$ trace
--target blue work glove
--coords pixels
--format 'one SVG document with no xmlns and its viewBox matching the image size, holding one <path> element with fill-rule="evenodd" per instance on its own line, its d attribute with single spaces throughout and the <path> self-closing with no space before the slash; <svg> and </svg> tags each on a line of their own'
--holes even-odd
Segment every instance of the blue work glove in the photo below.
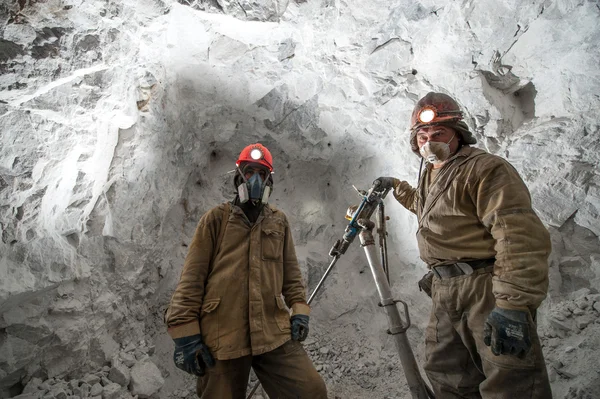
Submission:
<svg viewBox="0 0 600 399">
<path fill-rule="evenodd" d="M 309 315 L 297 314 L 291 317 L 291 331 L 293 340 L 302 342 L 307 338 L 309 330 Z"/>
<path fill-rule="evenodd" d="M 484 329 L 484 341 L 485 345 L 490 346 L 492 352 L 496 355 L 513 355 L 522 358 L 527 354 L 531 347 L 531 342 L 529 328 L 528 311 L 514 310 L 505 309 L 496 307 L 492 311 L 485 322 Z"/>
<path fill-rule="evenodd" d="M 215 361 L 208 348 L 202 341 L 202 337 L 199 333 L 195 335 L 174 339 L 175 344 L 174 359 L 175 365 L 180 369 L 190 374 L 198 376 L 203 376 L 207 367 L 212 367 L 215 365 Z"/>
</svg>

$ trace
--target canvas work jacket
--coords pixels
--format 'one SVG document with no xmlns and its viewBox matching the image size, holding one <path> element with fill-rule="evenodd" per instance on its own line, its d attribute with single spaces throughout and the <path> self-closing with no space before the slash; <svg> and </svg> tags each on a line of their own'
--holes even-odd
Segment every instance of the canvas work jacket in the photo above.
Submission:
<svg viewBox="0 0 600 399">
<path fill-rule="evenodd" d="M 417 239 L 421 258 L 431 267 L 465 261 L 495 258 L 493 282 L 493 290 L 498 306 L 509 309 L 536 309 L 547 294 L 548 284 L 548 258 L 551 248 L 549 233 L 532 208 L 530 193 L 516 170 L 505 160 L 482 150 L 464 146 L 447 161 L 430 184 L 426 184 L 432 165 L 427 166 L 417 189 L 402 181 L 394 187 L 394 197 L 405 207 L 417 215 L 418 221 Z"/>
<path fill-rule="evenodd" d="M 230 205 L 231 210 L 219 250 L 214 253 L 226 203 L 207 211 L 200 220 L 188 252 L 180 279 L 165 316 L 169 333 L 173 339 L 200 333 L 215 358 L 222 360 L 233 359 L 248 355 L 258 355 L 279 347 L 291 338 L 289 307 L 293 314 L 309 314 L 310 309 L 306 302 L 305 287 L 303 283 L 287 218 L 284 213 L 269 205 L 265 206 L 256 222 L 252 226 L 239 206 Z"/>
</svg>

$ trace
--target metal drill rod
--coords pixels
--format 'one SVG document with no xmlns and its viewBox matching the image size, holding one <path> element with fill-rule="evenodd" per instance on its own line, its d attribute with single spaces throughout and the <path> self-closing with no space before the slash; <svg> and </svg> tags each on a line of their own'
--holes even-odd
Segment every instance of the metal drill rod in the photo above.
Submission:
<svg viewBox="0 0 600 399">
<path fill-rule="evenodd" d="M 336 255 L 330 264 L 328 268 L 313 291 L 309 297 L 307 303 L 309 306 L 312 301 L 316 295 L 333 268 L 340 256 L 341 255 Z"/>
<path fill-rule="evenodd" d="M 423 379 L 418 369 L 417 363 L 409 343 L 406 332 L 410 325 L 410 319 L 408 311 L 408 305 L 404 302 L 400 300 L 394 300 L 388 280 L 376 252 L 374 239 L 372 234 L 372 230 L 375 226 L 373 222 L 369 220 L 361 219 L 358 224 L 363 228 L 359 235 L 361 243 L 365 251 L 380 300 L 380 304 L 385 310 L 388 318 L 389 334 L 393 335 L 407 382 L 413 399 L 435 399 L 433 394 Z M 406 322 L 403 321 L 396 305 L 399 302 L 403 304 L 406 317 Z"/>
</svg>

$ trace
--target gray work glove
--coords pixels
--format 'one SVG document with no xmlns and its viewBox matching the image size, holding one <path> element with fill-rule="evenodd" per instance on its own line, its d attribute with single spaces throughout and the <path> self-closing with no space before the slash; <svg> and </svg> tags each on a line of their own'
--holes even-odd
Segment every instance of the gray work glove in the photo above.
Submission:
<svg viewBox="0 0 600 399">
<path fill-rule="evenodd" d="M 485 345 L 490 346 L 492 352 L 496 355 L 513 355 L 522 358 L 527 354 L 532 346 L 529 329 L 528 311 L 504 309 L 497 307 L 492 310 L 485 323 L 484 328 L 484 341 Z"/>
<path fill-rule="evenodd" d="M 418 282 L 419 290 L 425 292 L 431 299 L 432 295 L 432 282 L 434 275 L 435 274 L 431 271 L 430 271 L 422 277 Z"/>
<path fill-rule="evenodd" d="M 196 334 L 196 335 L 174 339 L 175 345 L 176 345 L 173 357 L 176 367 L 190 374 L 198 376 L 204 376 L 207 367 L 212 367 L 215 365 L 215 361 L 207 346 L 203 343 L 201 334 Z"/>
<path fill-rule="evenodd" d="M 374 179 L 373 186 L 377 189 L 381 190 L 388 189 L 393 189 L 397 186 L 400 181 L 397 179 L 393 177 L 378 177 L 375 181 Z"/>
<path fill-rule="evenodd" d="M 304 341 L 307 337 L 309 330 L 309 316 L 301 314 L 297 314 L 292 316 L 290 320 L 291 322 L 291 329 L 292 339 L 300 342 Z"/>
</svg>

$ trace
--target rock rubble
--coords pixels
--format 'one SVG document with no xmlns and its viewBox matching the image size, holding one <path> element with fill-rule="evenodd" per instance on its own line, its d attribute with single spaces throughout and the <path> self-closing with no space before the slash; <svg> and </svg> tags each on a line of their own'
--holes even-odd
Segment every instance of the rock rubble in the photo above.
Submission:
<svg viewBox="0 0 600 399">
<path fill-rule="evenodd" d="M 37 377 L 31 378 L 24 388 L 22 393 L 14 398 L 23 399 L 139 399 L 143 398 L 160 399 L 159 392 L 165 382 L 159 368 L 149 359 L 153 348 L 129 346 L 114 356 L 111 362 L 111 366 L 106 366 L 95 372 L 86 374 L 79 379 L 53 378 L 43 380 Z M 137 360 L 132 356 L 137 353 Z"/>
</svg>

